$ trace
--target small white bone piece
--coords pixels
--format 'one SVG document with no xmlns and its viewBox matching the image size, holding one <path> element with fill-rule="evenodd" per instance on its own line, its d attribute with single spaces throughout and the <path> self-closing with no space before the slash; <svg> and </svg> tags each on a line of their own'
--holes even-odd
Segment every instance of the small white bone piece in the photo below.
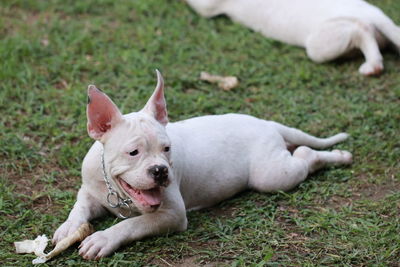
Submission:
<svg viewBox="0 0 400 267">
<path fill-rule="evenodd" d="M 203 72 L 200 73 L 200 80 L 209 81 L 207 82 L 214 83 L 218 83 L 218 87 L 226 91 L 228 91 L 232 89 L 238 85 L 239 83 L 237 77 L 233 76 L 225 76 L 227 77 L 217 75 L 213 75 L 203 71 Z"/>
<path fill-rule="evenodd" d="M 47 237 L 45 235 L 39 236 L 34 240 L 26 240 L 19 242 L 14 242 L 15 247 L 17 253 L 30 253 L 34 252 L 38 258 L 34 259 L 31 263 L 36 264 L 43 263 L 64 251 L 73 244 L 77 242 L 81 241 L 92 233 L 93 233 L 93 227 L 88 223 L 84 223 L 72 234 L 66 237 L 57 243 L 54 249 L 47 254 L 44 253 L 44 249 L 46 248 L 48 241 Z"/>
<path fill-rule="evenodd" d="M 44 250 L 46 247 L 48 243 L 48 238 L 44 235 L 40 235 L 34 240 L 26 240 L 18 242 L 14 242 L 14 245 L 16 249 L 16 253 L 20 254 L 23 253 L 33 253 L 37 256 L 44 256 Z"/>
</svg>

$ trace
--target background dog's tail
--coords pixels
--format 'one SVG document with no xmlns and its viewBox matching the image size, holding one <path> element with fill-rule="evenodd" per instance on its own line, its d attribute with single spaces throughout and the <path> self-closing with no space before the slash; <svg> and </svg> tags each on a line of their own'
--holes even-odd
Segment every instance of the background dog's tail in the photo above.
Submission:
<svg viewBox="0 0 400 267">
<path fill-rule="evenodd" d="M 326 138 L 319 138 L 308 134 L 300 130 L 282 125 L 276 122 L 276 127 L 278 131 L 283 137 L 286 142 L 292 145 L 300 146 L 301 145 L 307 146 L 313 148 L 319 149 L 323 149 L 332 146 L 345 140 L 350 136 L 346 133 L 340 133 L 330 137 Z"/>
</svg>

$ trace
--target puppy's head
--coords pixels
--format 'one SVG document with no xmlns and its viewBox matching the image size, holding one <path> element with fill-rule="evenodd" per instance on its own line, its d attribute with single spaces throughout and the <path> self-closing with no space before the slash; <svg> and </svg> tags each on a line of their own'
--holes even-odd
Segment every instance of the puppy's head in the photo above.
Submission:
<svg viewBox="0 0 400 267">
<path fill-rule="evenodd" d="M 171 171 L 170 156 L 170 141 L 164 128 L 168 122 L 166 104 L 164 96 L 164 85 L 162 75 L 157 71 L 158 82 L 154 92 L 143 109 L 138 112 L 123 116 L 117 107 L 108 96 L 93 85 L 88 86 L 88 96 L 87 115 L 88 121 L 87 128 L 89 136 L 103 144 L 104 150 L 106 169 L 111 176 L 112 183 L 120 193 L 130 198 L 138 209 L 143 212 L 153 212 L 162 204 L 163 190 L 170 182 Z"/>
</svg>

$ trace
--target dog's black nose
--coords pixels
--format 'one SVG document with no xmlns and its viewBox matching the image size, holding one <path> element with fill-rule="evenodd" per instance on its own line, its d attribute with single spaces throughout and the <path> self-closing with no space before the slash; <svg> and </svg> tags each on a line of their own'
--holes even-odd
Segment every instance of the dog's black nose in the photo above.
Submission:
<svg viewBox="0 0 400 267">
<path fill-rule="evenodd" d="M 151 167 L 150 167 L 148 171 L 151 176 L 155 181 L 157 184 L 163 186 L 164 184 L 165 186 L 168 179 L 168 167 L 164 165 L 155 165 Z"/>
</svg>

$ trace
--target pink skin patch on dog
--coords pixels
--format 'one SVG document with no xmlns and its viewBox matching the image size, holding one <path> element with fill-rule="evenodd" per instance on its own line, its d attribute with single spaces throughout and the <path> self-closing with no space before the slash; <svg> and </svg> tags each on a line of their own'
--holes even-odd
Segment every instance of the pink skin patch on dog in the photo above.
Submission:
<svg viewBox="0 0 400 267">
<path fill-rule="evenodd" d="M 136 189 L 131 186 L 122 179 L 117 179 L 119 180 L 122 187 L 127 193 L 141 204 L 141 205 L 146 206 L 152 206 L 150 207 L 159 206 L 161 203 L 161 189 L 160 187 L 156 187 L 148 190 L 142 190 Z"/>
</svg>

